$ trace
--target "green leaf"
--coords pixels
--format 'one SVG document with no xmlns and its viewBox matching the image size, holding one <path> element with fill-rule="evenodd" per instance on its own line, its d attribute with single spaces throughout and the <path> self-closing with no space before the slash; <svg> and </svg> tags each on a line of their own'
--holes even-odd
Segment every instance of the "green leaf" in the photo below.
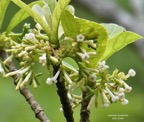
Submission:
<svg viewBox="0 0 144 122">
<path fill-rule="evenodd" d="M 65 68 L 71 70 L 69 71 L 73 71 L 77 73 L 78 73 L 77 69 L 68 63 L 64 61 L 62 61 L 62 63 Z M 70 61 L 70 63 L 71 63 L 71 62 Z"/>
<path fill-rule="evenodd" d="M 94 40 L 97 46 L 96 50 L 92 48 L 88 47 L 84 45 L 83 46 L 84 49 L 90 52 L 95 52 L 97 53 L 96 56 L 91 56 L 93 57 L 89 59 L 90 65 L 92 67 L 96 67 L 98 62 L 99 62 L 102 56 L 105 51 L 107 43 L 108 35 L 107 30 L 100 24 L 90 21 L 83 19 L 78 18 L 74 18 L 74 14 L 73 16 L 69 11 L 64 11 L 61 18 L 61 21 L 63 28 L 65 36 L 75 38 L 78 34 L 82 34 L 84 35 L 86 40 Z"/>
<path fill-rule="evenodd" d="M 57 2 L 55 1 L 57 0 L 43 0 L 46 4 L 47 2 L 47 4 L 49 7 L 51 11 L 52 14 L 53 12 Z"/>
<path fill-rule="evenodd" d="M 53 12 L 52 21 L 52 32 L 53 30 L 52 40 L 51 40 L 55 45 L 57 43 L 58 39 L 58 29 L 61 16 L 67 5 L 69 4 L 70 0 L 59 0 Z"/>
<path fill-rule="evenodd" d="M 6 11 L 9 4 L 11 0 L 0 0 L 0 31 L 2 26 L 2 25 L 5 14 Z"/>
<path fill-rule="evenodd" d="M 106 48 L 108 38 L 108 34 L 106 29 L 101 25 L 95 22 L 90 21 L 78 18 L 76 18 L 77 24 L 77 25 L 79 28 L 79 34 L 83 34 L 85 37 L 85 39 L 92 40 L 90 39 L 95 40 L 95 42 L 97 46 L 96 50 L 88 48 L 90 49 L 87 51 L 96 51 L 97 54 L 91 58 L 89 60 L 91 68 L 92 67 L 96 67 L 97 65 L 104 53 Z"/>
<path fill-rule="evenodd" d="M 105 60 L 115 53 L 116 52 L 118 51 L 127 45 L 137 40 L 142 38 L 141 36 L 133 32 L 125 31 L 127 32 L 122 32 L 113 37 L 108 40 L 108 43 L 104 54 L 101 60 Z"/>
<path fill-rule="evenodd" d="M 74 17 L 69 11 L 65 10 L 62 15 L 61 20 L 62 25 L 64 32 L 65 36 L 74 38 L 79 34 L 78 29 L 77 23 Z"/>
<path fill-rule="evenodd" d="M 30 7 L 23 2 L 18 0 L 12 0 L 12 1 L 26 12 L 32 17 L 34 18 L 32 19 L 34 19 L 40 24 L 47 34 L 49 38 L 51 37 L 51 33 L 50 29 L 43 19 L 44 18 L 40 18 L 42 17 L 37 13 L 33 11 Z"/>
<path fill-rule="evenodd" d="M 42 8 L 43 13 L 50 28 L 52 31 L 52 13 L 50 9 L 50 8 L 47 3 L 44 3 L 44 6 Z"/>
<path fill-rule="evenodd" d="M 109 36 L 109 38 L 111 38 L 116 35 L 122 32 L 126 31 L 127 30 L 123 27 L 116 24 L 110 23 L 111 24 L 102 23 L 104 24 L 100 24 L 102 25 L 107 29 Z"/>
<path fill-rule="evenodd" d="M 12 19 L 7 29 L 6 34 L 8 35 L 12 29 L 16 27 L 17 25 L 30 16 L 27 12 L 26 13 L 24 9 L 22 9 L 18 11 Z M 42 2 L 38 1 L 31 3 L 27 6 L 31 7 L 36 4 L 43 6 L 41 5 L 43 5 Z"/>
</svg>

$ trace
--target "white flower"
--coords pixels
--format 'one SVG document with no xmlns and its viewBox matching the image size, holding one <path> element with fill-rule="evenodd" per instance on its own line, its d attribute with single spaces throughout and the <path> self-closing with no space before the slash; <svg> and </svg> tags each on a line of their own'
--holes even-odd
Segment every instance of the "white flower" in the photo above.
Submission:
<svg viewBox="0 0 144 122">
<path fill-rule="evenodd" d="M 83 60 L 88 60 L 90 56 L 89 55 L 87 52 L 84 52 L 81 57 Z"/>
<path fill-rule="evenodd" d="M 39 57 L 39 62 L 42 63 L 42 66 L 45 66 L 47 62 L 46 54 L 43 54 L 43 55 Z"/>
<path fill-rule="evenodd" d="M 89 55 L 87 52 L 81 53 L 78 52 L 77 54 L 84 60 L 88 60 L 90 56 Z"/>
<path fill-rule="evenodd" d="M 39 41 L 35 38 L 35 34 L 31 33 L 27 33 L 29 34 L 25 34 L 25 39 L 30 40 L 37 42 Z"/>
<path fill-rule="evenodd" d="M 128 75 L 127 73 L 126 78 L 133 77 L 137 74 L 136 73 L 133 69 L 131 69 L 128 71 Z"/>
<path fill-rule="evenodd" d="M 97 79 L 96 73 L 91 73 L 89 77 L 88 76 L 88 80 L 92 82 L 96 82 L 96 77 Z"/>
<path fill-rule="evenodd" d="M 124 98 L 121 103 L 123 105 L 125 105 L 129 103 L 129 101 L 128 100 Z"/>
<path fill-rule="evenodd" d="M 83 42 L 85 38 L 82 34 L 80 34 L 76 36 L 77 43 L 78 42 Z"/>
<path fill-rule="evenodd" d="M 32 33 L 27 33 L 29 34 L 25 34 L 25 38 L 28 40 L 32 40 L 35 39 L 35 35 Z"/>
<path fill-rule="evenodd" d="M 60 71 L 58 70 L 54 77 L 50 78 L 47 78 L 46 83 L 46 84 L 51 85 L 53 83 L 57 83 L 57 79 L 60 73 Z"/>
<path fill-rule="evenodd" d="M 0 74 L 5 75 L 5 72 L 0 62 Z"/>
<path fill-rule="evenodd" d="M 117 102 L 119 98 L 118 96 L 114 96 L 114 94 L 110 91 L 108 87 L 105 87 L 106 91 L 107 91 L 111 98 L 112 102 Z"/>
<path fill-rule="evenodd" d="M 104 72 L 105 70 L 109 68 L 109 66 L 105 64 L 107 63 L 104 61 L 101 62 L 99 62 L 98 65 L 98 69 L 100 72 Z"/>
</svg>

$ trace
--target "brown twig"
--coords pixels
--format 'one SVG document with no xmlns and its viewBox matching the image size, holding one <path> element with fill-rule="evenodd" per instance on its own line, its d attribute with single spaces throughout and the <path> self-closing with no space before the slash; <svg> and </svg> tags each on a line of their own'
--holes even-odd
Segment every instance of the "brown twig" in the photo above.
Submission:
<svg viewBox="0 0 144 122">
<path fill-rule="evenodd" d="M 67 96 L 67 89 L 65 87 L 64 82 L 59 81 L 56 83 L 57 89 L 58 87 L 57 92 L 60 98 L 63 110 L 65 118 L 66 118 L 67 122 L 74 122 L 73 114 L 72 107 L 70 104 L 69 100 Z"/>
<path fill-rule="evenodd" d="M 82 99 L 81 108 L 80 117 L 81 115 L 80 122 L 90 122 L 90 112 L 91 111 L 87 110 L 87 107 L 90 101 L 91 100 L 86 98 L 87 94 L 87 91 L 83 91 Z"/>
<path fill-rule="evenodd" d="M 34 112 L 37 119 L 38 119 L 42 122 L 50 122 L 50 121 L 45 114 L 43 109 L 42 109 L 38 103 L 35 99 L 34 97 L 27 87 L 23 87 L 25 88 L 20 89 L 20 92 L 25 98 L 31 107 L 31 108 Z M 0 57 L 1 57 L 3 61 L 9 57 L 7 53 L 3 50 L 0 50 Z M 12 61 L 11 61 L 7 67 L 9 71 L 9 72 L 17 70 L 15 66 Z M 16 85 L 17 83 L 15 82 L 18 76 L 16 75 L 15 74 L 12 78 L 14 79 L 14 84 Z"/>
<path fill-rule="evenodd" d="M 56 84 L 57 88 L 57 92 L 60 98 L 60 99 L 62 106 L 63 112 L 67 122 L 74 122 L 73 113 L 72 107 L 70 103 L 69 99 L 67 95 L 67 89 L 66 89 L 64 80 L 60 81 L 60 77 L 58 77 L 58 80 Z M 57 66 L 55 67 L 54 68 L 56 72 L 59 68 L 59 66 Z"/>
</svg>

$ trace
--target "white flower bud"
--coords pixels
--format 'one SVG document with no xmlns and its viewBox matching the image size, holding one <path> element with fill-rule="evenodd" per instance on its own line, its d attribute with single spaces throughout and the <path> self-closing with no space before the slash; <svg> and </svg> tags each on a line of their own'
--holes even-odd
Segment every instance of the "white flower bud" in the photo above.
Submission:
<svg viewBox="0 0 144 122">
<path fill-rule="evenodd" d="M 70 101 L 74 100 L 73 99 L 70 93 L 67 93 L 67 95 Z"/>
<path fill-rule="evenodd" d="M 102 102 L 103 104 L 103 108 L 105 108 L 109 107 L 110 102 L 109 101 L 105 93 L 104 92 L 103 90 L 101 93 Z"/>
<path fill-rule="evenodd" d="M 0 74 L 5 75 L 5 72 L 0 62 Z"/>
<path fill-rule="evenodd" d="M 66 72 L 67 71 L 62 72 L 64 73 L 65 78 L 68 82 L 70 84 L 74 83 L 72 81 Z"/>
<path fill-rule="evenodd" d="M 94 48 L 96 48 L 97 47 L 93 40 L 87 40 L 83 42 Z"/>
<path fill-rule="evenodd" d="M 30 71 L 27 75 L 23 81 L 20 85 L 20 89 L 21 88 L 27 83 L 30 78 L 32 74 L 32 71 Z"/>
<path fill-rule="evenodd" d="M 125 89 L 125 92 L 130 92 L 132 89 L 133 88 L 128 85 L 123 81 L 120 82 L 124 85 Z"/>
<path fill-rule="evenodd" d="M 40 32 L 42 29 L 42 28 L 40 24 L 38 23 L 37 22 L 35 26 Z"/>
<path fill-rule="evenodd" d="M 129 103 L 129 101 L 128 100 L 124 98 L 121 103 L 123 105 L 125 105 Z"/>
<path fill-rule="evenodd" d="M 106 91 L 107 91 L 111 98 L 112 102 L 116 102 L 120 99 L 119 98 L 118 96 L 114 96 L 114 94 L 110 91 L 108 87 L 105 87 Z"/>
<path fill-rule="evenodd" d="M 60 108 L 60 112 L 63 112 L 63 108 Z"/>
<path fill-rule="evenodd" d="M 47 85 L 51 85 L 53 83 L 53 79 L 51 78 L 47 78 L 46 83 Z"/>
<path fill-rule="evenodd" d="M 19 53 L 18 56 L 19 57 L 27 56 L 28 54 L 28 52 L 27 51 L 23 51 Z"/>
<path fill-rule="evenodd" d="M 137 74 L 136 73 L 133 69 L 131 69 L 128 71 L 128 75 L 127 73 L 126 78 L 133 77 Z"/>
<path fill-rule="evenodd" d="M 119 94 L 118 92 L 118 96 L 120 99 L 125 98 L 125 96 L 124 92 L 120 92 Z"/>
</svg>

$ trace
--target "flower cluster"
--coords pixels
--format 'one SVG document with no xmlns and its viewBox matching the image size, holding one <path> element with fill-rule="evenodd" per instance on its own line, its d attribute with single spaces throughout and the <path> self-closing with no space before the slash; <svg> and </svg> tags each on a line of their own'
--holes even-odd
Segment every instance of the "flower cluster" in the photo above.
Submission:
<svg viewBox="0 0 144 122">
<path fill-rule="evenodd" d="M 119 101 L 124 105 L 128 104 L 128 100 L 125 97 L 125 93 L 132 91 L 132 87 L 128 86 L 125 81 L 130 77 L 132 77 L 136 74 L 134 70 L 130 69 L 127 75 L 117 70 L 114 71 L 113 74 L 109 74 L 108 70 L 109 68 L 105 61 L 98 62 L 96 67 L 91 67 L 91 59 L 97 56 L 97 50 L 98 46 L 95 40 L 89 40 L 82 34 L 77 35 L 75 38 L 65 37 L 59 42 L 60 47 L 56 48 L 49 42 L 48 37 L 44 34 L 42 34 L 37 23 L 36 27 L 32 30 L 27 27 L 31 26 L 28 24 L 24 24 L 24 30 L 27 30 L 22 37 L 17 37 L 19 41 L 12 40 L 14 38 L 4 39 L 4 40 L 1 46 L 5 48 L 7 53 L 9 53 L 10 56 L 4 61 L 2 66 L 0 63 L 0 73 L 5 77 L 9 77 L 17 74 L 17 82 L 16 91 L 24 87 L 28 82 L 33 84 L 34 87 L 37 87 L 38 83 L 37 78 L 40 75 L 34 74 L 33 68 L 35 64 L 39 63 L 43 66 L 47 66 L 49 71 L 48 78 L 47 76 L 46 83 L 47 85 L 56 84 L 61 77 L 65 83 L 65 85 L 68 91 L 67 96 L 73 108 L 77 107 L 82 101 L 82 96 L 77 95 L 73 93 L 73 90 L 80 88 L 83 91 L 87 91 L 87 98 L 90 99 L 89 105 L 87 107 L 88 111 L 91 107 L 93 102 L 97 102 L 98 93 L 100 94 L 102 101 L 104 107 L 108 107 L 111 103 L 115 103 Z M 13 58 L 17 59 L 20 65 L 20 69 L 10 72 L 5 72 L 3 65 L 8 65 Z M 77 65 L 77 68 L 64 60 L 67 56 L 74 60 Z M 58 66 L 57 71 L 54 67 Z M 16 35 L 11 35 L 14 36 Z"/>
</svg>

